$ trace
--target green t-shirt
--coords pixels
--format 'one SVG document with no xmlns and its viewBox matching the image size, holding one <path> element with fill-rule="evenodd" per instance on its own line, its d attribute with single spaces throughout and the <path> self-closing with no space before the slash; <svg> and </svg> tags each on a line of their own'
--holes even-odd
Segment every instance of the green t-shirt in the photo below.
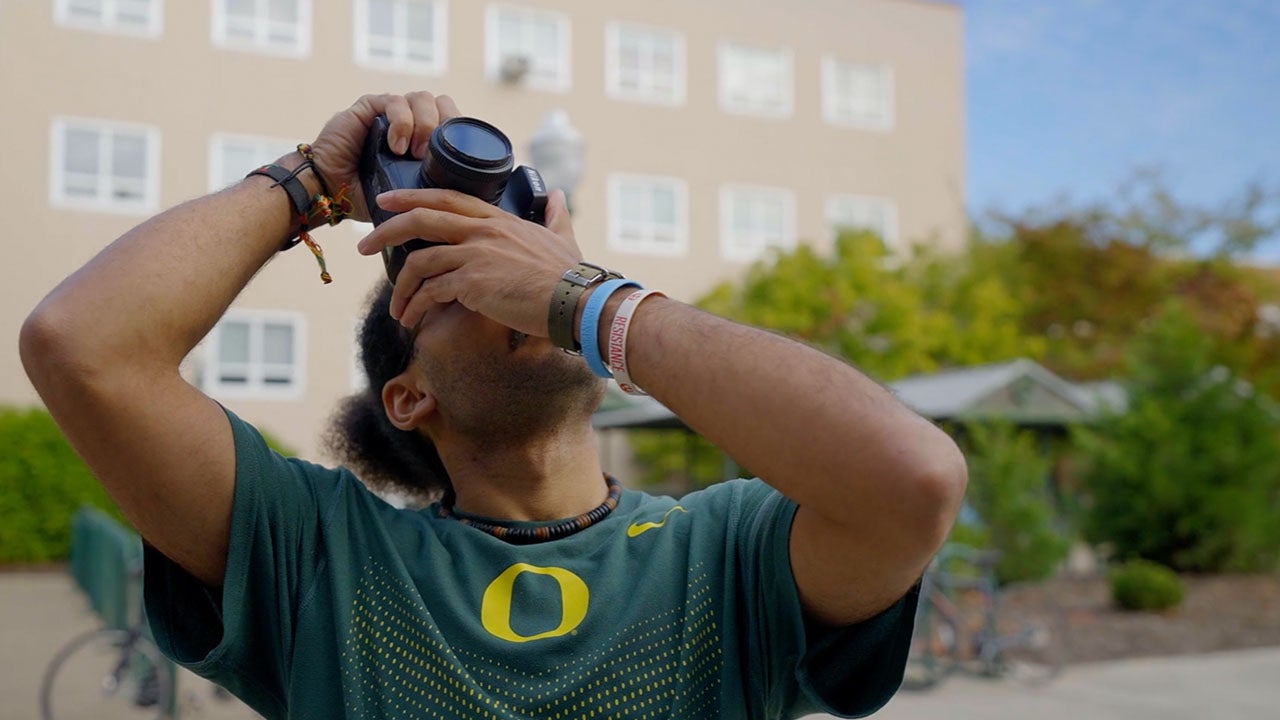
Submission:
<svg viewBox="0 0 1280 720">
<path fill-rule="evenodd" d="M 790 569 L 787 540 L 795 505 L 758 480 L 727 482 L 676 500 L 626 490 L 608 518 L 570 537 L 542 544 L 512 545 L 433 511 L 396 509 L 372 494 L 350 472 L 283 458 L 269 450 L 256 430 L 229 413 L 236 442 L 236 486 L 225 581 L 221 591 L 211 590 L 153 549 L 146 552 L 145 601 L 152 630 L 162 649 L 177 662 L 226 687 L 267 718 L 777 718 L 821 711 L 858 717 L 885 704 L 900 685 L 916 601 L 915 591 L 867 623 L 836 630 L 806 628 Z"/>
</svg>

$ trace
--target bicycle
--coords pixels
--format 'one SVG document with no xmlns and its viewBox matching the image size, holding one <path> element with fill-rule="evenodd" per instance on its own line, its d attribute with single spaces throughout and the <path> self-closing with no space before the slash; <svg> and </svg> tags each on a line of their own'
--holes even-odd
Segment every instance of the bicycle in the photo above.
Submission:
<svg viewBox="0 0 1280 720">
<path fill-rule="evenodd" d="M 922 689 L 934 686 L 950 673 L 961 670 L 973 675 L 996 678 L 1005 677 L 1030 684 L 1042 684 L 1058 676 L 1063 666 L 1062 642 L 1064 638 L 1062 614 L 1050 610 L 1049 619 L 1024 619 L 1002 611 L 995 566 L 1000 556 L 997 551 L 984 551 L 957 544 L 947 544 L 934 559 L 923 577 L 907 671 L 902 685 L 909 689 Z"/>
<path fill-rule="evenodd" d="M 57 652 L 47 667 L 40 687 L 40 711 L 43 720 L 77 720 L 82 717 L 100 720 L 169 720 L 176 717 L 175 693 L 176 667 L 165 657 L 148 635 L 140 603 L 129 603 L 133 610 L 126 628 L 106 627 L 88 631 L 73 638 Z M 136 589 L 140 584 L 141 566 L 137 565 L 129 570 L 129 587 Z"/>
</svg>

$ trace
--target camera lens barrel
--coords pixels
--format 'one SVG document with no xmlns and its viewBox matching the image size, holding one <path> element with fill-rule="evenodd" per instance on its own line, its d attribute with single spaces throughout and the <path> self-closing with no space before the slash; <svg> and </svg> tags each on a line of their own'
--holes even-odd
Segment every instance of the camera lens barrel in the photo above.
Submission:
<svg viewBox="0 0 1280 720">
<path fill-rule="evenodd" d="M 460 117 L 448 120 L 438 126 L 431 134 L 427 152 L 422 164 L 420 174 L 425 186 L 456 190 L 479 198 L 490 203 L 498 202 L 515 165 L 510 140 L 498 128 L 477 119 Z"/>
</svg>

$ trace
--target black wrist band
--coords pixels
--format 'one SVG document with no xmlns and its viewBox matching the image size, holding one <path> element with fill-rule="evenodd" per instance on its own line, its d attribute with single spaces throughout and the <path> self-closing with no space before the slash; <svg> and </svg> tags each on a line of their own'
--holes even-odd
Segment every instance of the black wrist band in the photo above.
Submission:
<svg viewBox="0 0 1280 720">
<path fill-rule="evenodd" d="M 292 171 L 276 164 L 266 164 L 249 173 L 246 177 L 259 175 L 268 177 L 276 181 L 272 187 L 278 186 L 284 189 L 296 213 L 301 217 L 301 221 L 304 226 L 311 206 L 311 199 L 304 185 L 297 176 L 300 171 L 309 165 L 304 165 Z M 286 241 L 280 251 L 288 249 L 299 243 L 300 239 L 296 237 Z"/>
</svg>

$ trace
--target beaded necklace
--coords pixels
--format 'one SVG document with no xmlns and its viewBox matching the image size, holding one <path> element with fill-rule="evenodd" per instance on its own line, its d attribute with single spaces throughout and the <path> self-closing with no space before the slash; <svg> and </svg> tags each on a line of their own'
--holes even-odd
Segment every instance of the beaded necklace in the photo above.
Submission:
<svg viewBox="0 0 1280 720">
<path fill-rule="evenodd" d="M 534 544 L 559 539 L 581 531 L 605 518 L 616 508 L 621 491 L 620 483 L 612 476 L 605 474 L 604 478 L 608 487 L 608 496 L 602 504 L 587 512 L 553 525 L 533 527 L 521 527 L 503 523 L 486 521 L 457 515 L 452 506 L 452 497 L 438 507 L 437 514 L 439 518 L 452 518 L 465 525 L 473 527 L 493 536 L 513 544 Z"/>
</svg>

